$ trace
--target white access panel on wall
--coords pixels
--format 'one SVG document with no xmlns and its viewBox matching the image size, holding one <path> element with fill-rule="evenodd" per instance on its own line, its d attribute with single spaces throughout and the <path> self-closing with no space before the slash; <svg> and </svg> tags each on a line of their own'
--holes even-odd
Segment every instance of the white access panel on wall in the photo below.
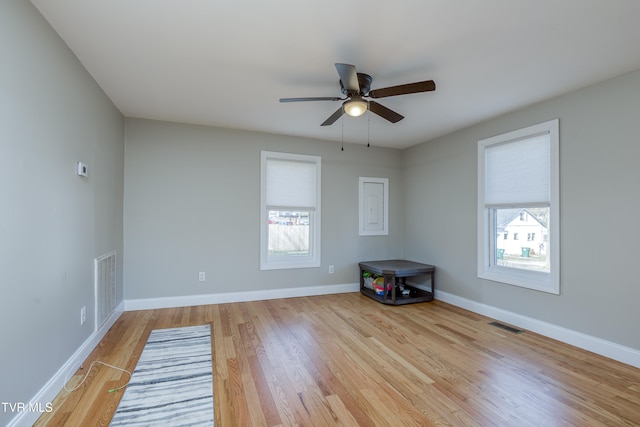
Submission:
<svg viewBox="0 0 640 427">
<path fill-rule="evenodd" d="M 388 178 L 359 177 L 359 235 L 365 236 L 378 235 L 388 235 Z"/>
</svg>

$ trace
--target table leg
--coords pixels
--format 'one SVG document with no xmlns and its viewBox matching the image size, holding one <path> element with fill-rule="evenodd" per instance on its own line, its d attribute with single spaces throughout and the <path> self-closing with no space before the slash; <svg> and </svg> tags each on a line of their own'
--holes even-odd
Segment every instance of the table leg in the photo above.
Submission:
<svg viewBox="0 0 640 427">
<path fill-rule="evenodd" d="M 391 285 L 391 298 L 393 303 L 395 304 L 396 300 L 396 279 L 395 275 L 391 275 L 390 278 L 389 282 Z"/>
</svg>

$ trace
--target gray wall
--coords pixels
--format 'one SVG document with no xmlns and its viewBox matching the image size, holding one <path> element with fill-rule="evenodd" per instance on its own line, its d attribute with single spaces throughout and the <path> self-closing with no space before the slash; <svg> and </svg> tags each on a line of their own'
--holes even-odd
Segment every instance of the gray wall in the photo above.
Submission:
<svg viewBox="0 0 640 427">
<path fill-rule="evenodd" d="M 0 72 L 0 347 L 0 402 L 28 402 L 73 354 L 93 332 L 93 258 L 111 250 L 122 252 L 122 218 L 124 135 L 124 120 L 72 53 L 29 2 L 21 0 L 6 0 L 0 4 L 0 50 L 2 54 Z M 85 162 L 89 168 L 89 178 L 82 179 L 75 174 L 77 160 Z M 0 426 L 15 415 L 0 410 Z M 80 308 L 87 306 L 87 322 L 80 326 Z M 122 275 L 118 279 L 118 297 L 122 300 Z"/>
<path fill-rule="evenodd" d="M 125 299 L 136 299 L 265 290 L 358 282 L 358 261 L 400 257 L 402 232 L 400 151 L 346 144 L 344 152 L 337 143 L 250 132 L 136 119 L 126 119 L 125 189 Z M 321 268 L 259 271 L 260 150 L 317 155 L 322 157 L 322 264 Z M 390 178 L 390 234 L 386 236 L 358 236 L 358 176 Z M 205 271 L 207 278 L 206 282 L 198 282 L 198 271 Z M 328 274 L 328 265 L 335 265 L 335 274 Z"/>
<path fill-rule="evenodd" d="M 640 169 L 640 95 L 640 72 L 635 72 L 486 122 L 406 150 L 402 153 L 404 174 L 404 254 L 407 258 L 432 263 L 438 266 L 437 288 L 454 295 L 584 333 L 639 350 L 640 336 L 637 330 L 640 320 L 640 282 L 636 268 L 640 254 L 639 197 Z M 557 296 L 476 278 L 477 140 L 555 118 L 560 118 L 561 261 L 561 294 Z"/>
<path fill-rule="evenodd" d="M 28 402 L 93 332 L 92 258 L 117 249 L 119 256 L 118 298 L 132 299 L 166 297 L 350 283 L 356 281 L 358 260 L 402 257 L 438 265 L 437 286 L 442 291 L 639 349 L 640 337 L 634 329 L 640 322 L 640 288 L 634 267 L 640 239 L 636 217 L 640 204 L 638 195 L 640 136 L 640 71 L 469 128 L 404 151 L 346 145 L 344 153 L 336 143 L 241 131 L 123 118 L 29 1 L 7 0 L 0 5 L 0 255 L 0 402 Z M 558 117 L 561 125 L 562 258 L 561 295 L 556 296 L 476 279 L 476 140 Z M 313 269 L 259 271 L 259 170 L 261 149 L 322 156 L 322 268 Z M 390 236 L 358 237 L 358 176 L 387 177 L 390 181 Z M 88 180 L 75 176 L 75 162 L 84 160 L 90 168 Z M 88 323 L 79 326 L 80 307 L 87 306 Z M 207 271 L 207 282 L 197 282 L 197 271 Z M 0 412 L 0 424 L 5 424 L 13 415 Z M 328 274 L 328 265 L 335 265 L 335 275 Z"/>
</svg>

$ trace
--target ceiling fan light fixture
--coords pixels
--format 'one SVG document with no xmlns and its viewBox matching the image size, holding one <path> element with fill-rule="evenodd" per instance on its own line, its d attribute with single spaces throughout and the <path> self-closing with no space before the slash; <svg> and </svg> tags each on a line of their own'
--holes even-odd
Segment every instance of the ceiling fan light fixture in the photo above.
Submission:
<svg viewBox="0 0 640 427">
<path fill-rule="evenodd" d="M 354 117 L 358 117 L 362 115 L 367 111 L 368 107 L 368 103 L 360 98 L 356 98 L 347 101 L 343 104 L 344 110 L 347 115 Z"/>
</svg>

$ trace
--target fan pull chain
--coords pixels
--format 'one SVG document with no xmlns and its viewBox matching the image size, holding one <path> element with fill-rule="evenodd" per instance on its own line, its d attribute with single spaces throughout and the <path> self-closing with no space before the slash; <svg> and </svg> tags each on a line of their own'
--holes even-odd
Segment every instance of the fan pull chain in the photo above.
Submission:
<svg viewBox="0 0 640 427">
<path fill-rule="evenodd" d="M 367 138 L 367 147 L 370 147 L 370 117 L 371 113 L 369 109 L 367 112 L 368 126 L 367 131 L 368 129 Z"/>
<path fill-rule="evenodd" d="M 342 136 L 342 144 L 341 151 L 344 151 L 344 114 L 341 118 L 341 122 Z"/>
</svg>

